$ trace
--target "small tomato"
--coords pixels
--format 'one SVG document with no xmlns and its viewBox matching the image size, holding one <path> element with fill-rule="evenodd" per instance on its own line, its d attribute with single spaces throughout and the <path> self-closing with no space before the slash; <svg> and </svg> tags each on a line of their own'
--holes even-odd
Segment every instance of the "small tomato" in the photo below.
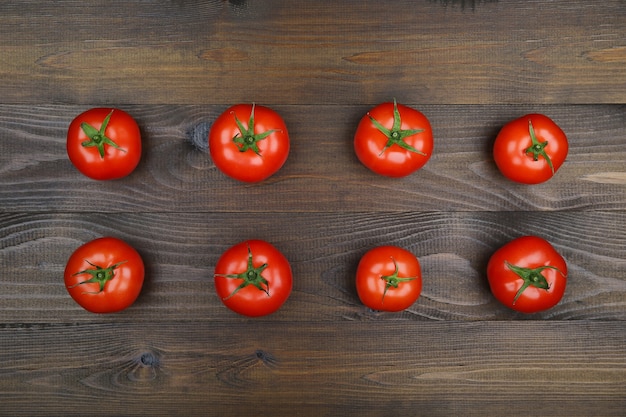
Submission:
<svg viewBox="0 0 626 417">
<path fill-rule="evenodd" d="M 361 163 L 374 172 L 381 175 L 391 177 L 404 177 L 423 167 L 428 161 L 433 151 L 433 137 L 431 125 L 427 118 L 421 112 L 406 106 L 398 104 L 394 99 L 394 103 L 382 103 L 370 110 L 361 120 L 357 128 L 354 139 L 354 150 Z"/>
<path fill-rule="evenodd" d="M 286 162 L 290 148 L 290 140 L 285 122 L 278 113 L 267 107 L 250 104 L 237 104 L 224 111 L 213 123 L 210 130 L 208 140 L 210 154 L 217 168 L 230 177 L 245 182 L 259 182 L 269 177 L 278 171 Z"/>
<path fill-rule="evenodd" d="M 95 313 L 111 313 L 120 311 L 132 305 L 140 293 L 144 280 L 144 262 L 136 250 L 125 242 L 119 239 L 111 237 L 103 237 L 86 243 L 78 248 L 70 257 L 66 265 L 64 276 L 65 286 L 71 297 L 86 310 Z"/>
<path fill-rule="evenodd" d="M 536 236 L 524 236 L 511 241 L 496 251 L 491 257 L 487 266 L 487 275 L 492 294 L 504 305 L 514 310 L 525 313 L 533 313 L 543 311 L 553 307 L 562 299 L 565 290 L 567 279 L 567 266 L 565 261 L 549 242 Z"/>
<path fill-rule="evenodd" d="M 562 165 L 566 158 L 568 151 L 568 142 L 566 136 L 559 126 L 545 115 L 537 114 L 528 114 L 506 124 L 498 134 L 494 143 L 493 152 L 495 163 L 503 175 L 513 181 L 526 184 L 536 184 L 544 182 L 551 178 Z"/>
<path fill-rule="evenodd" d="M 395 312 L 403 310 L 411 306 L 420 296 L 422 285 L 421 268 L 418 260 L 412 253 L 402 248 L 394 246 L 379 246 L 368 251 L 361 259 L 357 268 L 356 277 L 356 287 L 358 295 L 362 303 L 373 310 Z"/>
<path fill-rule="evenodd" d="M 268 242 L 261 240 L 248 240 L 233 246 L 224 252 L 216 264 L 214 278 L 216 292 L 224 304 L 233 311 L 242 315 L 253 317 L 268 315 L 278 310 L 288 298 L 291 292 L 293 280 L 291 267 L 286 257 L 276 248 Z"/>
<path fill-rule="evenodd" d="M 80 114 L 71 122 L 68 130 L 66 146 L 68 156 L 73 165 L 82 173 L 88 177 L 98 180 L 118 179 L 126 176 L 134 170 L 140 161 L 142 150 L 140 131 L 136 122 L 129 114 L 119 109 L 105 108 L 93 108 Z"/>
</svg>

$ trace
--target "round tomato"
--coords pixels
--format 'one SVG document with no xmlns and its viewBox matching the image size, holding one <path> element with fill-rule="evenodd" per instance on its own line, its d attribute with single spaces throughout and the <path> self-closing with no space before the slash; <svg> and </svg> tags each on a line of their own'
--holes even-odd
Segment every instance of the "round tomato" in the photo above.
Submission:
<svg viewBox="0 0 626 417">
<path fill-rule="evenodd" d="M 370 110 L 361 120 L 357 128 L 354 139 L 354 146 L 357 157 L 364 165 L 374 172 L 384 176 L 393 177 L 404 177 L 423 167 L 429 159 L 433 151 L 433 138 L 431 125 L 426 117 L 420 112 L 409 107 L 397 104 L 395 99 L 393 103 L 382 103 Z"/>
<path fill-rule="evenodd" d="M 361 259 L 358 266 L 356 276 L 356 287 L 358 295 L 362 303 L 370 308 L 375 310 L 395 312 L 403 310 L 409 307 L 419 298 L 422 287 L 421 269 L 418 259 L 410 252 L 402 248 L 394 246 L 379 246 L 367 252 Z"/>
<path fill-rule="evenodd" d="M 127 113 L 119 109 L 105 108 L 93 108 L 77 116 L 71 123 L 68 130 L 66 147 L 69 159 L 80 172 L 93 179 L 100 180 L 118 179 L 126 176 L 132 172 L 138 164 L 141 157 L 142 147 L 139 127 L 133 118 Z"/>
<path fill-rule="evenodd" d="M 536 184 L 544 182 L 551 178 L 561 166 L 565 160 L 568 152 L 568 142 L 566 136 L 559 126 L 546 116 L 539 114 L 528 114 L 506 124 L 497 135 L 494 145 L 493 152 L 495 163 L 503 175 L 513 181 L 526 184 Z"/>
<path fill-rule="evenodd" d="M 210 130 L 208 140 L 210 154 L 216 166 L 227 175 L 235 179 L 245 182 L 256 182 L 264 180 L 278 171 L 286 161 L 290 150 L 290 141 L 285 122 L 278 113 L 267 107 L 244 104 L 237 104 L 224 111 L 213 123 Z"/>
<path fill-rule="evenodd" d="M 487 268 L 487 274 L 492 293 L 504 305 L 514 310 L 525 313 L 534 313 L 549 309 L 557 304 L 561 299 L 565 290 L 567 278 L 567 266 L 565 261 L 549 242 L 536 236 L 524 236 L 508 243 L 496 251 L 490 258 Z"/>
<path fill-rule="evenodd" d="M 251 317 L 256 317 L 270 314 L 278 310 L 288 298 L 291 292 L 293 279 L 291 267 L 285 256 L 271 244 L 262 240 L 248 240 L 235 245 L 224 252 L 216 264 L 214 277 L 216 292 L 226 306 L 237 313 Z"/>
<path fill-rule="evenodd" d="M 70 256 L 65 269 L 64 277 L 65 285 L 71 297 L 86 310 L 95 313 L 111 313 L 120 311 L 132 305 L 140 293 L 144 279 L 144 264 L 141 257 L 135 249 L 120 239 L 109 237 L 103 237 L 89 242 L 81 246 Z"/>
</svg>

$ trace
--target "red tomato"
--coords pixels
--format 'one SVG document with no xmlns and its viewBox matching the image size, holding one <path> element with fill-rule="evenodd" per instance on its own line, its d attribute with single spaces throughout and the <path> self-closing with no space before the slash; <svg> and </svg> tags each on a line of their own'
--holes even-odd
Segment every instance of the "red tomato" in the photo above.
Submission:
<svg viewBox="0 0 626 417">
<path fill-rule="evenodd" d="M 288 298 L 292 289 L 292 272 L 290 264 L 284 255 L 270 243 L 260 240 L 248 240 L 235 245 L 224 252 L 216 264 L 214 277 L 217 294 L 228 308 L 242 315 L 253 317 L 268 315 L 278 310 Z"/>
<path fill-rule="evenodd" d="M 290 150 L 290 142 L 288 132 L 284 121 L 278 113 L 269 108 L 252 104 L 237 104 L 224 111 L 214 122 L 211 127 L 208 139 L 210 154 L 216 166 L 227 175 L 235 179 L 245 182 L 256 182 L 264 180 L 278 171 L 286 161 Z"/>
<path fill-rule="evenodd" d="M 495 163 L 504 176 L 516 182 L 527 184 L 536 184 L 544 182 L 551 178 L 561 166 L 565 160 L 568 152 L 568 142 L 566 136 L 559 126 L 546 116 L 539 114 L 529 114 L 505 124 L 497 136 L 494 145 L 493 151 Z"/>
<path fill-rule="evenodd" d="M 109 237 L 103 237 L 89 242 L 81 246 L 70 256 L 65 269 L 64 277 L 65 285 L 71 297 L 86 310 L 95 313 L 111 313 L 120 311 L 132 305 L 140 293 L 144 279 L 144 264 L 141 257 L 135 249 L 120 239 Z"/>
<path fill-rule="evenodd" d="M 487 268 L 487 274 L 492 293 L 504 305 L 514 310 L 525 313 L 534 313 L 549 309 L 557 304 L 561 299 L 565 290 L 567 278 L 567 266 L 565 261 L 549 242 L 536 236 L 524 236 L 508 243 L 496 251 L 489 260 Z"/>
<path fill-rule="evenodd" d="M 105 108 L 93 108 L 77 116 L 70 124 L 67 135 L 67 152 L 70 160 L 79 171 L 92 179 L 101 180 L 118 179 L 128 175 L 136 168 L 141 157 L 142 147 L 139 127 L 133 118 L 127 113 L 119 109 Z"/>
<path fill-rule="evenodd" d="M 357 292 L 362 303 L 370 308 L 375 310 L 395 312 L 403 310 L 409 307 L 419 298 L 422 287 L 421 269 L 418 260 L 410 251 L 394 246 L 379 246 L 367 252 L 361 259 L 357 268 L 356 281 Z"/>
<path fill-rule="evenodd" d="M 354 139 L 354 146 L 357 157 L 364 165 L 374 172 L 384 176 L 393 177 L 404 177 L 416 171 L 426 164 L 433 152 L 433 138 L 431 125 L 426 117 L 420 112 L 409 107 L 397 104 L 395 99 L 393 103 L 382 103 L 375 107 L 362 118 L 357 128 Z"/>
</svg>

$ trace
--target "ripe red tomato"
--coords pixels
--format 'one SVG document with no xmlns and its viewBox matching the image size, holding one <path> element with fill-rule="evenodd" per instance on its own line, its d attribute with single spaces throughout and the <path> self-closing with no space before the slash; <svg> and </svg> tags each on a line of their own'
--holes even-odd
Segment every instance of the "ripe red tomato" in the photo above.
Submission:
<svg viewBox="0 0 626 417">
<path fill-rule="evenodd" d="M 211 127 L 208 139 L 210 154 L 216 166 L 227 175 L 235 179 L 245 182 L 256 182 L 264 180 L 278 171 L 286 162 L 290 148 L 290 141 L 285 122 L 278 113 L 267 107 L 250 104 L 237 104 L 224 111 L 214 122 Z"/>
<path fill-rule="evenodd" d="M 381 103 L 368 112 L 361 120 L 357 128 L 354 139 L 354 146 L 357 157 L 364 165 L 374 172 L 384 176 L 393 177 L 404 177 L 416 171 L 426 164 L 433 152 L 433 137 L 431 125 L 426 117 L 420 112 L 404 105 L 397 104 L 394 98 L 394 103 Z"/>
<path fill-rule="evenodd" d="M 109 237 L 103 237 L 89 242 L 81 246 L 70 256 L 65 269 L 64 277 L 65 285 L 71 297 L 86 310 L 95 313 L 111 313 L 120 311 L 132 305 L 140 293 L 144 279 L 144 264 L 142 259 L 135 249 L 120 239 Z"/>
<path fill-rule="evenodd" d="M 356 287 L 358 295 L 362 303 L 372 309 L 376 310 L 394 312 L 400 311 L 409 307 L 419 298 L 422 287 L 421 269 L 418 259 L 410 252 L 402 248 L 394 246 L 379 246 L 367 252 L 361 259 L 358 266 L 356 276 Z"/>
<path fill-rule="evenodd" d="M 495 163 L 504 176 L 516 182 L 527 184 L 536 184 L 544 182 L 551 178 L 561 166 L 565 160 L 568 152 L 568 142 L 566 136 L 559 126 L 546 116 L 539 114 L 528 114 L 506 124 L 497 135 L 494 145 L 493 152 Z"/>
<path fill-rule="evenodd" d="M 216 292 L 224 304 L 233 311 L 246 316 L 253 317 L 268 315 L 278 310 L 288 298 L 291 292 L 293 279 L 291 267 L 285 256 L 271 244 L 262 240 L 248 240 L 235 245 L 224 252 L 216 264 L 214 277 Z"/>
<path fill-rule="evenodd" d="M 119 109 L 105 108 L 93 108 L 77 116 L 71 123 L 68 130 L 66 147 L 69 159 L 80 172 L 93 179 L 102 180 L 119 179 L 131 173 L 137 166 L 141 157 L 142 147 L 139 127 L 133 118 L 127 113 Z"/>
<path fill-rule="evenodd" d="M 567 278 L 567 266 L 565 261 L 549 242 L 536 236 L 524 236 L 509 242 L 494 253 L 488 262 L 487 271 L 488 280 L 493 294 L 504 305 L 514 310 L 525 313 L 534 313 L 549 309 L 557 304 L 561 299 L 565 290 Z"/>
</svg>

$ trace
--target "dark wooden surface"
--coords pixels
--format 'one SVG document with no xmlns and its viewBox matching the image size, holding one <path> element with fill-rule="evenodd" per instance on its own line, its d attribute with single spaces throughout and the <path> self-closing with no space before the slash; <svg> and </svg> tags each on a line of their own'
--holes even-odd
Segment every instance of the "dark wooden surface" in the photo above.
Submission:
<svg viewBox="0 0 626 417">
<path fill-rule="evenodd" d="M 248 1 L 40 1 L 0 2 L 0 416 L 566 416 L 622 416 L 626 407 L 626 3 L 622 1 Z M 227 178 L 215 168 L 206 149 L 206 135 L 213 119 L 230 104 L 253 101 L 277 109 L 285 119 L 292 138 L 292 152 L 282 171 L 261 184 L 243 184 Z M 514 313 L 497 304 L 489 292 L 484 269 L 491 253 L 507 241 L 528 233 L 548 238 L 567 259 L 570 271 L 566 295 L 557 307 L 534 316 Z M 61 276 L 70 253 L 82 243 L 105 234 L 123 238 L 137 248 L 147 264 L 146 284 L 136 304 L 115 315 L 87 314 L 68 297 Z M 224 249 L 247 238 L 263 238 L 275 244 L 290 259 L 295 275 L 293 295 L 278 313 L 261 319 L 246 319 L 225 308 L 213 292 L 212 269 Z M 435 153 L 424 169 L 405 179 L 378 178 L 357 161 L 350 142 L 358 120 L 372 105 L 395 98 L 426 113 L 434 127 Z M 141 126 L 145 149 L 140 166 L 131 176 L 114 182 L 96 182 L 80 175 L 65 156 L 65 132 L 75 114 L 97 105 L 117 106 L 130 112 Z M 516 185 L 500 176 L 493 162 L 490 148 L 501 125 L 527 112 L 541 112 L 553 118 L 569 136 L 571 153 L 553 180 L 537 186 Z M 420 257 L 424 276 L 423 296 L 407 311 L 395 314 L 374 312 L 361 305 L 354 289 L 354 272 L 361 254 L 380 243 L 402 245 Z"/>
</svg>

